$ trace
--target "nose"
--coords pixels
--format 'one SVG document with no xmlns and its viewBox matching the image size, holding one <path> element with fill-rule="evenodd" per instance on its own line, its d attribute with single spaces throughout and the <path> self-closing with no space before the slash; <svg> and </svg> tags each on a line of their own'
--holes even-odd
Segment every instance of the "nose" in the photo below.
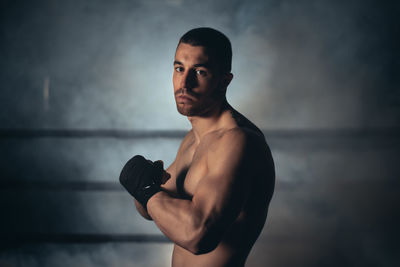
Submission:
<svg viewBox="0 0 400 267">
<path fill-rule="evenodd" d="M 190 90 L 196 87 L 197 85 L 196 77 L 194 72 L 192 71 L 186 71 L 186 72 L 182 74 L 180 83 L 181 81 L 180 87 L 185 89 Z"/>
</svg>

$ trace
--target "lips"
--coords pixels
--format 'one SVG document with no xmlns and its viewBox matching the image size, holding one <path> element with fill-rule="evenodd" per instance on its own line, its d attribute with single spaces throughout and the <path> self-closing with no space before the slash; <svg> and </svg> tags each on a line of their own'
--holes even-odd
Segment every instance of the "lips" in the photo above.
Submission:
<svg viewBox="0 0 400 267">
<path fill-rule="evenodd" d="M 194 101 L 195 100 L 191 97 L 187 95 L 179 95 L 175 97 L 177 98 L 176 99 L 178 103 L 190 103 Z"/>
</svg>

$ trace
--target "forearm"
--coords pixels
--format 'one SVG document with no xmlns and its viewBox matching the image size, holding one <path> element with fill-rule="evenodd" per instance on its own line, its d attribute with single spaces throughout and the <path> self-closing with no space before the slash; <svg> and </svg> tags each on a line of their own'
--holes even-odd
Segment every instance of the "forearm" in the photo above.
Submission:
<svg viewBox="0 0 400 267">
<path fill-rule="evenodd" d="M 147 205 L 148 213 L 159 228 L 166 236 L 176 244 L 180 245 L 180 246 L 193 252 L 196 250 L 197 239 L 201 234 L 202 229 L 201 224 L 202 226 L 201 214 L 196 210 L 192 201 L 190 200 L 175 198 L 166 192 L 162 191 L 153 196 L 149 201 Z"/>
</svg>

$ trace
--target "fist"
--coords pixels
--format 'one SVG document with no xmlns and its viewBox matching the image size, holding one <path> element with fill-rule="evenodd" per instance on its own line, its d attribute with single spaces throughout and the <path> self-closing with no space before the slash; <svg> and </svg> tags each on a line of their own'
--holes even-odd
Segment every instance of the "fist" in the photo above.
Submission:
<svg viewBox="0 0 400 267">
<path fill-rule="evenodd" d="M 168 178 L 169 178 L 167 174 L 163 169 L 163 165 L 162 161 L 158 161 L 154 162 L 147 160 L 142 156 L 136 155 L 128 161 L 125 165 L 122 170 L 119 178 L 120 182 L 131 195 L 145 208 L 146 208 L 148 200 L 155 194 L 161 190 L 161 184 L 165 183 Z"/>
</svg>

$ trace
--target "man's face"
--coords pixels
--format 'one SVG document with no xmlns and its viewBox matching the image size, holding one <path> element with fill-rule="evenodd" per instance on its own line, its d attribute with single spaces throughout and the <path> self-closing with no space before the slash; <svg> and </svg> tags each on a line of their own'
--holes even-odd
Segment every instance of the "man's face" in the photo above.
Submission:
<svg viewBox="0 0 400 267">
<path fill-rule="evenodd" d="M 178 112 L 185 116 L 206 116 L 211 110 L 219 105 L 224 96 L 225 92 L 221 91 L 220 82 L 220 76 L 216 70 L 216 64 L 207 54 L 204 47 L 200 46 L 194 46 L 184 43 L 180 43 L 176 51 L 174 63 L 173 82 L 175 98 Z"/>
</svg>

